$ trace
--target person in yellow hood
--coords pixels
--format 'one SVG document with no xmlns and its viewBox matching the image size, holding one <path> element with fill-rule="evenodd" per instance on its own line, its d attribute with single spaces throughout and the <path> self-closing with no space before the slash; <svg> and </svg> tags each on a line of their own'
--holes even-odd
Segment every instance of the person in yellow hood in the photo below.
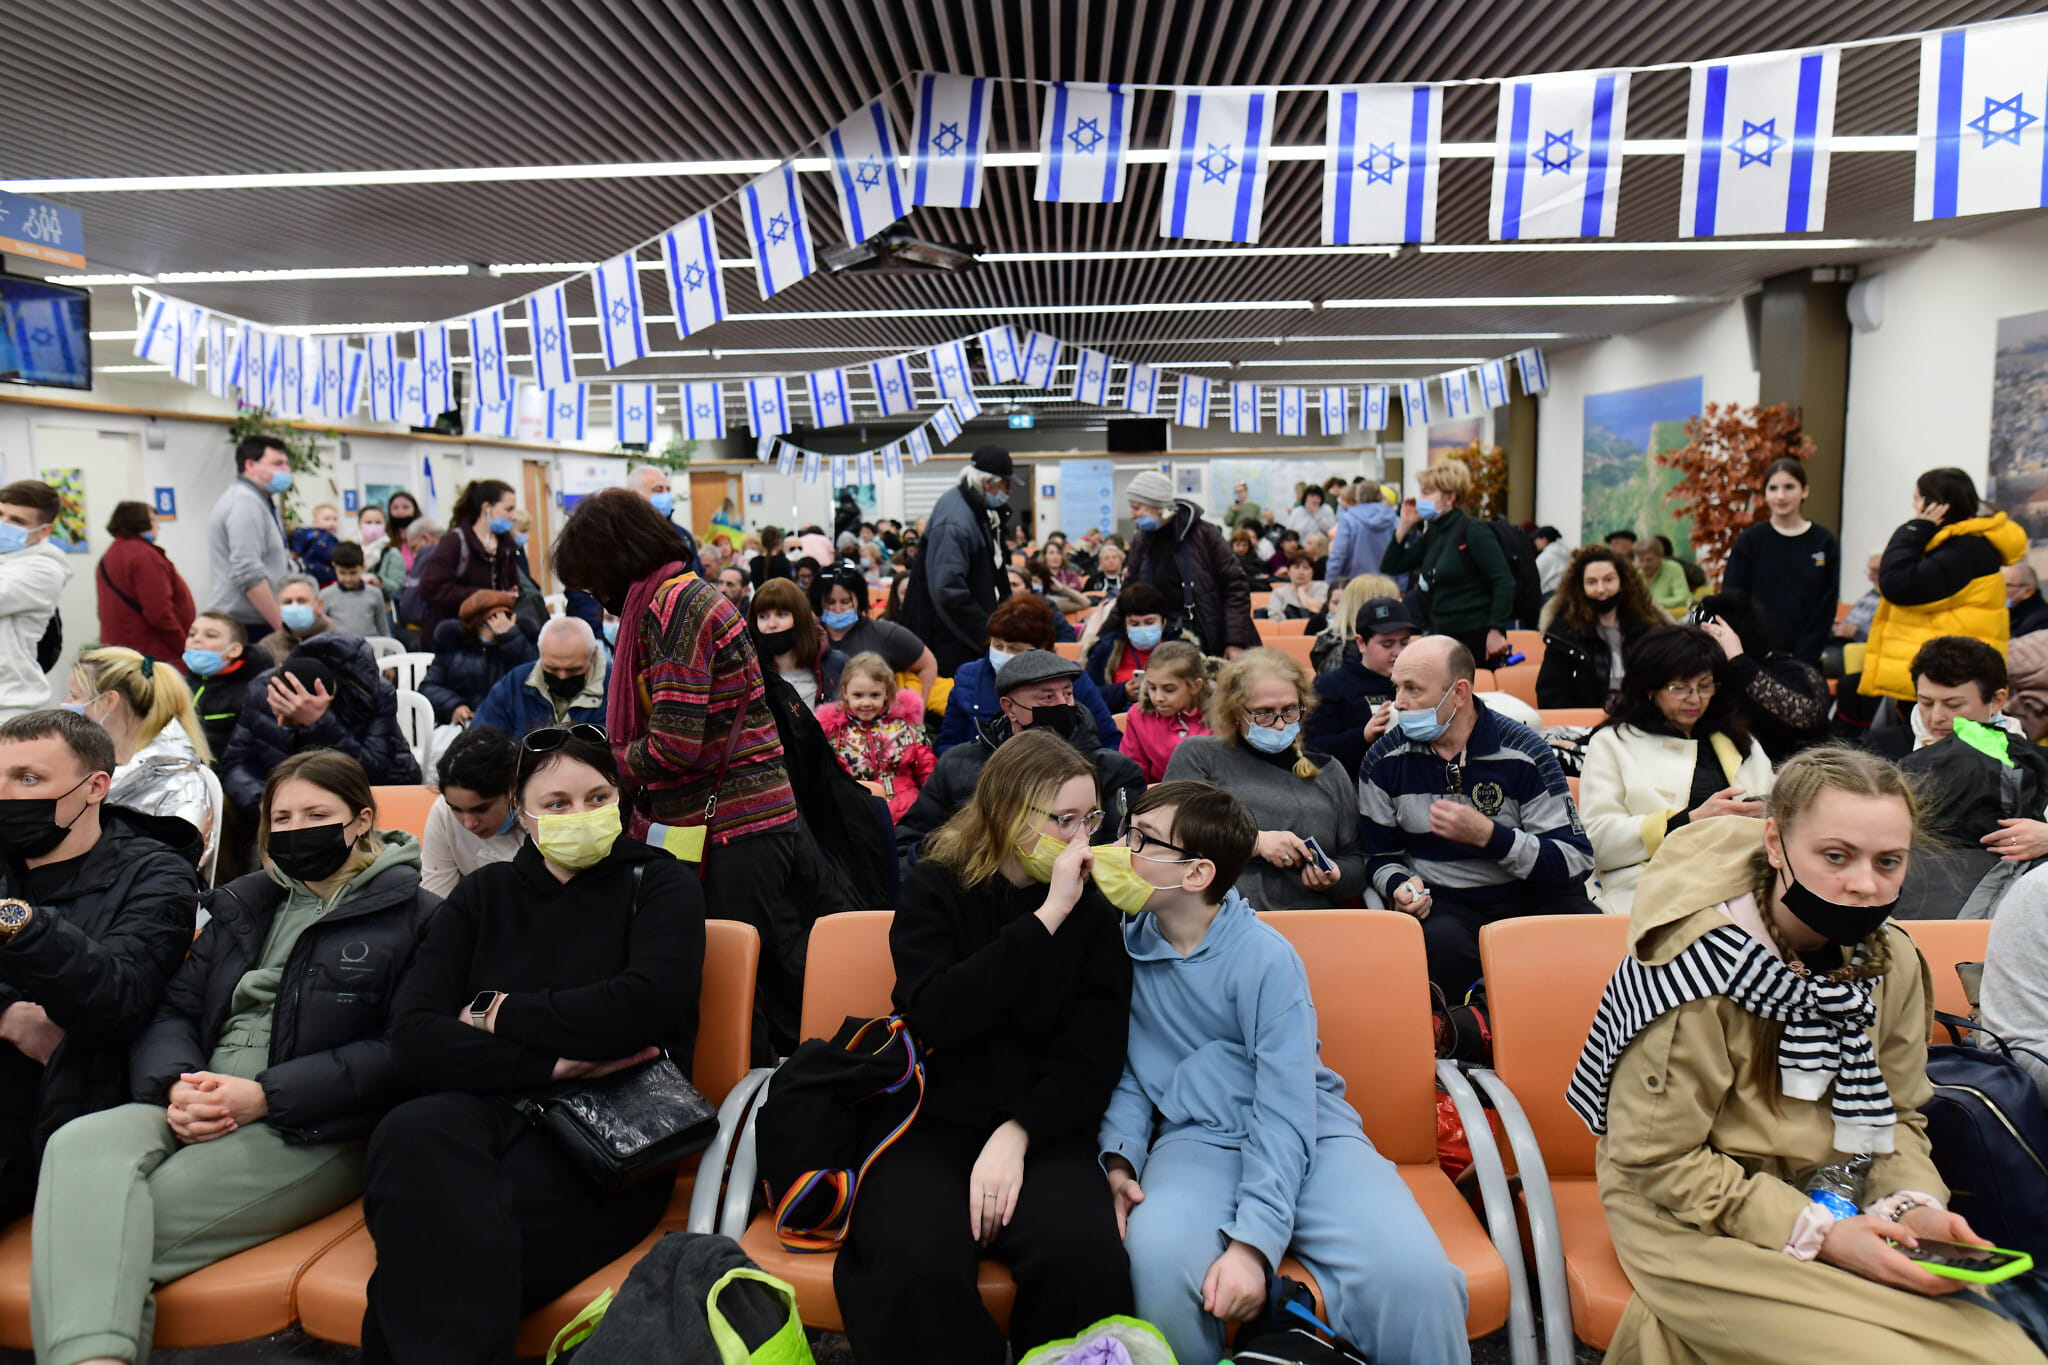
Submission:
<svg viewBox="0 0 2048 1365">
<path fill-rule="evenodd" d="M 1941 635 L 1963 635 L 1985 641 L 2004 652 L 2010 636 L 2002 569 L 2026 555 L 2028 533 L 2003 513 L 1981 505 L 1972 476 L 1957 468 L 1937 468 L 1923 473 L 1916 482 L 1913 518 L 1895 531 L 1881 559 L 1877 583 L 1882 599 L 1870 633 L 1859 693 L 1911 701 L 1915 694 L 1909 663 L 1922 644 Z"/>
<path fill-rule="evenodd" d="M 1803 753 L 1780 768 L 1764 821 L 1734 816 L 1689 824 L 1670 835 L 1637 890 L 1628 952 L 1603 998 L 1567 1098 L 1597 1134 L 1597 1180 L 1616 1253 L 1636 1290 L 1607 1353 L 1608 1365 L 1710 1361 L 1803 1364 L 1819 1359 L 2039 1365 L 2044 1359 L 2023 1331 L 1958 1281 L 1934 1276 L 1901 1253 L 1921 1237 L 1982 1244 L 1964 1219 L 1944 1208 L 1948 1192 L 1933 1163 L 1920 1107 L 1932 1094 L 1925 1067 L 1931 993 L 1927 968 L 1909 936 L 1889 920 L 1918 833 L 1919 811 L 1897 768 L 1866 752 L 1824 747 Z M 1817 1170 L 1856 1159 L 1838 1186 L 1813 1195 Z"/>
</svg>

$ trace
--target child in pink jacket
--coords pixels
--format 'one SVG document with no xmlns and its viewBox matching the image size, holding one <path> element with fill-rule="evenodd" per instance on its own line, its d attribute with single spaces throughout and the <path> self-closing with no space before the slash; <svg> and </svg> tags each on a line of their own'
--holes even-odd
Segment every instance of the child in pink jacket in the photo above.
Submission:
<svg viewBox="0 0 2048 1365">
<path fill-rule="evenodd" d="M 1164 781 L 1167 764 L 1176 746 L 1186 737 L 1211 735 L 1204 713 L 1209 687 L 1205 658 L 1197 647 L 1184 641 L 1166 641 L 1153 651 L 1144 674 L 1144 691 L 1139 703 L 1126 712 L 1126 729 L 1119 748 L 1142 769 L 1149 784 Z"/>
<path fill-rule="evenodd" d="M 888 804 L 892 820 L 899 820 L 915 801 L 937 760 L 925 737 L 923 700 L 914 689 L 896 690 L 896 677 L 880 654 L 864 651 L 847 662 L 840 677 L 839 700 L 819 707 L 816 716 L 842 767 L 855 779 L 875 785 Z"/>
</svg>

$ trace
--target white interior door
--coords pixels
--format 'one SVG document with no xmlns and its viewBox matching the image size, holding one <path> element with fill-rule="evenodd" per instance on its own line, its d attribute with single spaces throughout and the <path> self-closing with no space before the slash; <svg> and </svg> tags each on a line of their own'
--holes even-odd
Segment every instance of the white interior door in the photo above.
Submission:
<svg viewBox="0 0 2048 1365">
<path fill-rule="evenodd" d="M 95 572 L 108 538 L 104 528 L 117 501 L 148 499 L 143 483 L 142 455 L 138 433 L 51 422 L 36 424 L 33 431 L 34 468 L 8 471 L 12 477 L 39 478 L 58 486 L 67 472 L 76 471 L 72 484 L 77 490 L 77 521 L 60 521 L 60 531 L 73 528 L 82 534 L 83 549 L 70 555 L 73 572 L 58 602 L 63 620 L 64 649 L 53 679 L 65 679 L 81 648 L 99 637 Z"/>
</svg>

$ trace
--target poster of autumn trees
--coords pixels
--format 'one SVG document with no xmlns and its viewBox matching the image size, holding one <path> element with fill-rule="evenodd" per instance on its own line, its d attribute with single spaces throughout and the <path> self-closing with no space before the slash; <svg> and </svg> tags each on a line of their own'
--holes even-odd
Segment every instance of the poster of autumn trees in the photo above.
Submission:
<svg viewBox="0 0 2048 1365">
<path fill-rule="evenodd" d="M 1702 411 L 1704 379 L 1698 376 L 1584 396 L 1582 493 L 1584 500 L 1582 540 L 1596 543 L 1612 531 L 1625 528 L 1641 536 L 1664 534 L 1687 556 L 1691 522 L 1672 513 L 1665 498 L 1679 477 L 1678 471 L 1658 465 L 1653 457 L 1686 444 L 1685 423 Z"/>
<path fill-rule="evenodd" d="M 2048 576 L 2048 311 L 2000 319 L 1997 328 L 1987 498 L 2025 528 L 2031 541 L 2030 561 L 2038 572 Z"/>
</svg>

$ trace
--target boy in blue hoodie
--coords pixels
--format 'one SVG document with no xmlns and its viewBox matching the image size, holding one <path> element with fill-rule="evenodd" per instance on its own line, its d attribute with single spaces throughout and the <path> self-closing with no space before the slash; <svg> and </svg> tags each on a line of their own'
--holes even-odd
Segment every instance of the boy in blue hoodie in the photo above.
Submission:
<svg viewBox="0 0 2048 1365">
<path fill-rule="evenodd" d="M 1102 1122 L 1100 1145 L 1129 1259 L 1139 1315 L 1160 1328 L 1182 1365 L 1207 1365 L 1224 1355 L 1226 1323 L 1251 1319 L 1263 1308 L 1272 1269 L 1290 1247 L 1320 1286 L 1332 1325 L 1376 1361 L 1395 1365 L 1443 1365 L 1468 1361 L 1465 1285 L 1393 1164 L 1375 1151 L 1343 1094 L 1343 1081 L 1322 1064 L 1305 969 L 1292 947 L 1232 887 L 1255 848 L 1257 824 L 1234 796 L 1211 783 L 1179 781 L 1154 785 L 1133 805 L 1127 839 L 1133 872 L 1151 891 L 1124 931 L 1134 969 L 1127 1065 Z M 1136 894 L 1111 897 L 1129 911 Z"/>
</svg>

